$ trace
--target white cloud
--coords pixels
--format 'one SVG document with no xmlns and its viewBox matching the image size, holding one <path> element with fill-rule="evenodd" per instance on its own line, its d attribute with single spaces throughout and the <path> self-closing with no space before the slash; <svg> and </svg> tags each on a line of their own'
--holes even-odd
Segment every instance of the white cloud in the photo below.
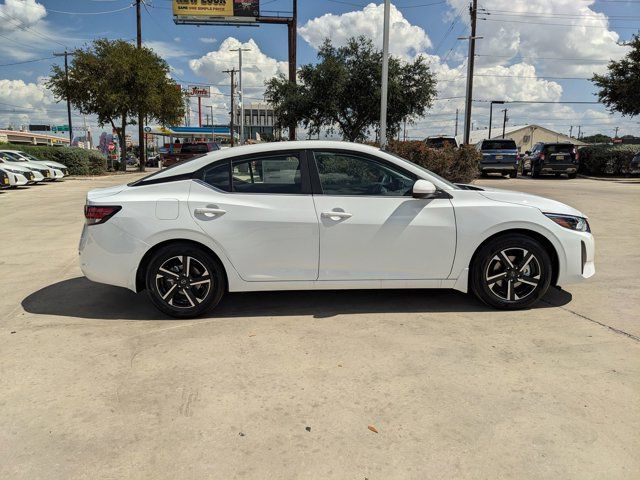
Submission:
<svg viewBox="0 0 640 480">
<path fill-rule="evenodd" d="M 310 20 L 298 29 L 298 33 L 312 46 L 317 49 L 328 37 L 332 42 L 334 46 L 344 46 L 349 38 L 362 35 L 371 39 L 376 47 L 382 48 L 382 31 L 384 6 L 370 3 L 361 10 L 345 13 L 341 15 L 327 14 Z M 413 57 L 424 52 L 433 45 L 426 32 L 420 27 L 410 24 L 393 4 L 390 11 L 390 52 L 395 55 L 403 57 Z"/>
<path fill-rule="evenodd" d="M 0 33 L 8 32 L 31 26 L 36 24 L 46 16 L 46 9 L 43 4 L 38 3 L 34 0 L 5 0 L 5 3 L 0 5 L 0 16 L 3 20 L 0 23 Z"/>
<path fill-rule="evenodd" d="M 230 85 L 229 75 L 223 71 L 238 67 L 238 52 L 233 50 L 241 47 L 249 50 L 243 52 L 243 85 L 245 90 L 250 92 L 255 96 L 264 90 L 264 82 L 280 73 L 286 74 L 288 70 L 288 63 L 284 61 L 279 61 L 264 54 L 253 39 L 243 43 L 232 37 L 228 37 L 220 45 L 218 50 L 212 51 L 197 59 L 190 60 L 189 65 L 192 71 L 213 85 Z"/>
<path fill-rule="evenodd" d="M 145 41 L 144 44 L 147 47 L 153 50 L 157 54 L 164 59 L 169 59 L 183 57 L 188 55 L 188 53 L 179 47 L 171 43 L 162 41 Z"/>
<path fill-rule="evenodd" d="M 213 37 L 201 37 L 199 38 L 200 42 L 207 44 L 213 44 L 217 43 L 217 39 Z"/>
<path fill-rule="evenodd" d="M 42 77 L 35 82 L 27 83 L 21 80 L 0 79 L 0 116 L 0 127 L 5 127 L 11 124 L 18 127 L 22 124 L 35 123 L 58 123 L 64 119 L 66 114 L 66 108 L 61 104 L 57 104 L 51 93 L 45 86 L 46 78 Z"/>
</svg>

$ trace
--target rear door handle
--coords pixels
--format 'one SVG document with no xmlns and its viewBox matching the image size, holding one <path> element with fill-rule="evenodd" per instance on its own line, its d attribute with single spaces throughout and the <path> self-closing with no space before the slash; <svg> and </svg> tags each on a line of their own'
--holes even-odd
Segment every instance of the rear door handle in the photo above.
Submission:
<svg viewBox="0 0 640 480">
<path fill-rule="evenodd" d="M 352 214 L 350 213 L 339 211 L 332 211 L 328 212 L 322 212 L 321 215 L 322 218 L 337 218 L 346 219 L 352 217 Z"/>
<path fill-rule="evenodd" d="M 196 208 L 193 212 L 197 215 L 203 215 L 207 217 L 211 217 L 218 216 L 222 215 L 226 213 L 226 210 L 221 209 L 217 208 Z"/>
</svg>

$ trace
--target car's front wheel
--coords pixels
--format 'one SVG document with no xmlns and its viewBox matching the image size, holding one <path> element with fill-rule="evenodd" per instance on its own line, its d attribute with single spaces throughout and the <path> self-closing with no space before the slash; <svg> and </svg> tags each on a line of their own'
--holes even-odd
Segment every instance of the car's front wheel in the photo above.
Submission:
<svg viewBox="0 0 640 480">
<path fill-rule="evenodd" d="M 153 304 L 164 313 L 177 318 L 190 318 L 198 316 L 215 307 L 221 299 L 226 289 L 223 268 L 219 261 L 201 247 L 188 243 L 178 242 L 161 248 L 154 254 L 149 263 L 146 274 L 146 289 Z"/>
<path fill-rule="evenodd" d="M 473 292 L 485 303 L 496 308 L 505 309 L 520 309 L 529 307 L 543 296 L 549 288 L 552 276 L 552 263 L 549 255 L 542 245 L 533 238 L 520 234 L 508 234 L 496 238 L 483 245 L 475 256 L 471 268 L 470 284 Z"/>
</svg>

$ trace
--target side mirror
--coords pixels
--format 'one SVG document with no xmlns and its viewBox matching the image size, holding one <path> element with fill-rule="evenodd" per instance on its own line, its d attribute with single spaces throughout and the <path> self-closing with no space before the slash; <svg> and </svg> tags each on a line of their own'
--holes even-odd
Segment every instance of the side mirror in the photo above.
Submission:
<svg viewBox="0 0 640 480">
<path fill-rule="evenodd" d="M 431 182 L 423 179 L 418 179 L 414 184 L 412 191 L 412 196 L 415 198 L 430 198 L 435 194 L 437 190 L 435 185 Z"/>
<path fill-rule="evenodd" d="M 530 155 L 531 153 L 531 151 L 525 151 L 525 155 Z"/>
</svg>

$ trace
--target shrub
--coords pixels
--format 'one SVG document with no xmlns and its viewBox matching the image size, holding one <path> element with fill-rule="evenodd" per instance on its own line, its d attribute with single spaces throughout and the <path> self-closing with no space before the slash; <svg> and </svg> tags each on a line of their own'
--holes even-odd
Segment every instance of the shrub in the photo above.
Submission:
<svg viewBox="0 0 640 480">
<path fill-rule="evenodd" d="M 640 150 L 640 146 L 636 145 L 621 145 L 592 145 L 579 148 L 580 160 L 579 172 L 588 175 L 624 175 L 629 173 L 629 164 L 634 155 Z"/>
<path fill-rule="evenodd" d="M 68 167 L 70 175 L 100 175 L 105 173 L 107 168 L 106 159 L 100 152 L 93 150 L 88 150 L 77 148 L 44 146 L 13 144 L 3 144 L 0 148 L 22 151 L 32 155 L 42 160 L 47 160 L 62 163 Z"/>
<path fill-rule="evenodd" d="M 433 172 L 454 183 L 469 183 L 479 175 L 479 164 L 482 157 L 473 146 L 463 146 L 458 149 L 449 147 L 441 149 L 435 149 L 427 147 L 423 141 L 394 141 L 389 143 L 388 147 L 389 151 L 396 154 Z"/>
</svg>

